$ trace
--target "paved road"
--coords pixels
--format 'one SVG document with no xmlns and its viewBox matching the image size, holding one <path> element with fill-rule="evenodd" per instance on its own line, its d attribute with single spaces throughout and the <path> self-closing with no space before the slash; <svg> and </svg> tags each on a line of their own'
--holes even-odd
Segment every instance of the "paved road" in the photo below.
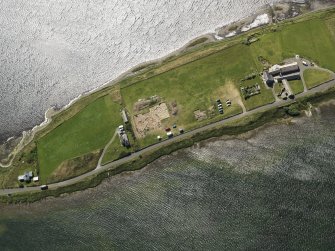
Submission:
<svg viewBox="0 0 335 251">
<path fill-rule="evenodd" d="M 168 145 L 172 143 L 189 137 L 203 131 L 209 130 L 228 122 L 232 122 L 249 115 L 268 110 L 273 108 L 278 107 L 289 104 L 294 102 L 294 100 L 285 101 L 281 100 L 255 109 L 250 111 L 245 112 L 235 116 L 228 118 L 222 120 L 202 127 L 191 131 L 185 132 L 184 134 L 178 135 L 171 139 L 166 140 L 156 144 L 148 147 L 129 156 L 119 160 L 112 162 L 92 171 L 71 179 L 57 183 L 51 184 L 49 185 L 49 189 L 54 189 L 65 186 L 71 185 L 83 180 L 88 177 L 113 168 L 117 166 L 128 162 L 146 153 Z M 310 95 L 327 90 L 331 87 L 335 86 L 335 79 L 326 83 L 316 87 L 306 92 L 296 95 L 296 98 L 304 97 Z M 26 192 L 31 191 L 40 191 L 40 187 L 28 187 L 24 188 L 4 189 L 0 190 L 0 195 L 5 195 L 9 194 Z"/>
</svg>

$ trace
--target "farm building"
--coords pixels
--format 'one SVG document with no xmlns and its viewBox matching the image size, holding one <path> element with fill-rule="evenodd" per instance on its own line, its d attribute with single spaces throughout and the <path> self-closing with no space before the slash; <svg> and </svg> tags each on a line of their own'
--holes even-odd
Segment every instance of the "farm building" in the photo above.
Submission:
<svg viewBox="0 0 335 251">
<path fill-rule="evenodd" d="M 278 75 L 280 74 L 281 66 L 279 65 L 272 65 L 274 66 L 270 67 L 269 72 L 269 74 L 273 76 L 273 77 Z"/>
<path fill-rule="evenodd" d="M 128 123 L 128 118 L 125 110 L 122 110 L 121 114 L 122 116 L 122 120 L 123 118 L 124 123 Z"/>
<path fill-rule="evenodd" d="M 295 63 L 283 66 L 281 69 L 281 75 L 287 75 L 292 73 L 299 72 L 300 70 L 300 69 L 297 63 L 295 61 Z"/>
<path fill-rule="evenodd" d="M 31 171 L 29 172 L 25 172 L 25 174 L 23 175 L 18 176 L 18 181 L 23 182 L 30 182 L 33 177 L 33 172 Z"/>
<path fill-rule="evenodd" d="M 272 87 L 275 80 L 281 81 L 285 79 L 288 80 L 296 80 L 301 79 L 300 73 L 300 69 L 297 62 L 296 62 L 284 65 L 274 65 L 270 68 L 268 72 L 266 71 L 263 72 L 263 78 L 265 83 L 270 87 Z"/>
<path fill-rule="evenodd" d="M 297 62 L 293 62 L 295 63 L 292 63 L 284 65 L 273 65 L 269 70 L 269 74 L 273 76 L 274 77 L 280 75 L 285 75 L 297 72 L 301 71 L 300 70 L 300 69 Z"/>
<path fill-rule="evenodd" d="M 281 81 L 284 79 L 289 80 L 297 80 L 301 79 L 301 77 L 300 72 L 296 72 L 291 74 L 286 75 L 282 75 L 278 77 L 278 80 Z"/>
<path fill-rule="evenodd" d="M 130 143 L 127 135 L 125 134 L 127 133 L 123 133 L 120 138 L 121 140 L 122 145 L 125 147 L 130 147 Z"/>
<path fill-rule="evenodd" d="M 272 87 L 274 83 L 274 79 L 272 75 L 271 74 L 270 75 L 268 71 L 264 71 L 263 73 L 263 77 L 265 82 L 268 86 Z"/>
</svg>

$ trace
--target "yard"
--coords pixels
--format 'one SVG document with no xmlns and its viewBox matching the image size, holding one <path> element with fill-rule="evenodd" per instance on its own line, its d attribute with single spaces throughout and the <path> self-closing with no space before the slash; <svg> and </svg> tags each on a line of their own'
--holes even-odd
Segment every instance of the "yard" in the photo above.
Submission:
<svg viewBox="0 0 335 251">
<path fill-rule="evenodd" d="M 177 116 L 172 116 L 164 123 L 170 126 L 175 123 L 179 126 L 187 130 L 197 127 L 206 122 L 206 121 L 199 122 L 195 117 L 194 112 L 198 110 L 207 114 L 208 123 L 213 119 L 220 118 L 215 102 L 219 97 L 223 102 L 227 99 L 232 99 L 233 106 L 228 109 L 224 109 L 225 113 L 221 118 L 232 112 L 233 114 L 241 112 L 240 106 L 244 104 L 241 100 L 239 89 L 239 80 L 246 75 L 256 71 L 256 65 L 250 53 L 249 47 L 241 44 L 236 45 L 206 57 L 145 80 L 141 81 L 129 86 L 121 87 L 121 91 L 124 102 L 128 111 L 133 115 L 134 113 L 133 105 L 140 99 L 144 99 L 156 95 L 160 97 L 169 105 L 176 102 L 178 111 Z M 268 103 L 265 92 L 261 99 L 257 98 L 257 106 Z"/>
<path fill-rule="evenodd" d="M 149 132 L 147 136 L 135 140 L 136 147 L 142 147 L 157 142 L 157 135 L 166 136 L 165 127 L 172 127 L 173 123 L 177 125 L 173 132 L 178 134 L 178 129 L 190 130 L 201 126 L 242 112 L 242 108 L 248 110 L 273 102 L 274 100 L 271 90 L 267 89 L 264 84 L 258 76 L 254 80 L 250 80 L 250 84 L 259 84 L 261 93 L 244 100 L 240 94 L 240 81 L 248 74 L 261 72 L 266 61 L 271 64 L 279 63 L 286 59 L 298 54 L 315 62 L 319 65 L 334 71 L 335 67 L 335 42 L 334 21 L 328 17 L 327 21 L 321 18 L 315 17 L 309 20 L 290 24 L 282 23 L 276 26 L 276 31 L 256 34 L 258 41 L 248 46 L 242 44 L 238 37 L 227 42 L 227 48 L 209 55 L 209 51 L 213 52 L 215 46 L 224 45 L 225 41 L 213 45 L 208 45 L 207 51 L 195 51 L 198 56 L 194 58 L 192 52 L 181 56 L 183 65 L 177 60 L 168 61 L 154 71 L 161 74 L 154 75 L 153 71 L 137 76 L 131 81 L 123 81 L 126 85 L 121 85 L 121 92 L 113 92 L 92 102 L 75 115 L 54 129 L 37 141 L 38 161 L 41 182 L 45 182 L 64 161 L 80 157 L 104 148 L 115 133 L 115 128 L 123 122 L 120 115 L 121 99 L 129 114 L 133 126 L 134 104 L 140 99 L 146 99 L 156 95 L 160 97 L 170 110 L 173 106 L 177 112 L 162 121 L 162 128 Z M 311 72 L 307 70 L 304 76 L 309 89 L 330 78 L 328 72 Z M 118 140 L 114 140 L 103 160 L 107 162 L 119 157 L 124 151 L 120 146 Z M 290 81 L 291 87 L 295 94 L 301 92 L 303 89 L 300 81 Z M 222 99 L 224 114 L 219 114 L 216 102 L 217 98 Z M 232 101 L 232 107 L 226 107 L 225 102 L 228 99 Z M 204 118 L 199 119 L 194 115 L 197 110 Z M 118 97 L 119 102 L 114 101 L 113 95 Z M 208 55 L 198 60 L 199 55 Z M 186 63 L 186 59 L 195 61 Z M 136 79 L 144 79 L 135 83 Z M 249 81 L 242 84 L 248 86 Z M 265 60 L 259 61 L 260 56 Z"/>
<path fill-rule="evenodd" d="M 128 131 L 126 131 L 131 147 L 126 147 L 122 146 L 118 135 L 115 131 L 115 136 L 113 136 L 113 140 L 112 142 L 107 149 L 101 163 L 103 165 L 126 156 L 130 154 L 134 149 L 135 140 L 133 138 L 130 132 Z"/>
<path fill-rule="evenodd" d="M 122 121 L 120 114 L 120 105 L 113 102 L 111 95 L 106 95 L 90 104 L 84 109 L 52 131 L 43 137 L 38 142 L 38 155 L 40 171 L 40 176 L 41 182 L 46 182 L 48 178 L 57 168 L 63 161 L 70 159 L 104 148 L 104 147 L 114 134 L 116 128 Z"/>
<path fill-rule="evenodd" d="M 240 86 L 245 88 L 249 86 L 249 87 L 257 84 L 260 88 L 260 94 L 255 95 L 250 97 L 243 101 L 247 110 L 251 110 L 263 105 L 267 104 L 272 103 L 276 100 L 274 98 L 271 90 L 266 88 L 262 80 L 259 76 L 257 76 L 253 79 L 249 79 L 251 80 L 243 81 Z"/>
<path fill-rule="evenodd" d="M 326 81 L 331 79 L 332 77 L 332 76 L 329 72 L 321 70 L 315 69 L 308 69 L 304 71 L 304 77 L 307 88 L 310 89 L 319 85 Z"/>
<path fill-rule="evenodd" d="M 293 81 L 289 81 L 289 84 L 293 93 L 296 95 L 303 92 L 304 91 L 304 87 L 302 81 L 300 80 L 291 80 Z"/>
<path fill-rule="evenodd" d="M 251 51 L 255 58 L 261 56 L 266 59 L 272 64 L 276 64 L 287 58 L 290 58 L 297 54 L 315 61 L 316 63 L 325 68 L 335 71 L 335 37 L 331 35 L 330 30 L 334 29 L 334 26 L 329 25 L 329 22 L 319 18 L 313 18 L 313 19 L 292 24 L 292 25 L 281 24 L 277 27 L 277 31 L 268 33 L 261 35 L 259 41 L 250 45 Z"/>
</svg>

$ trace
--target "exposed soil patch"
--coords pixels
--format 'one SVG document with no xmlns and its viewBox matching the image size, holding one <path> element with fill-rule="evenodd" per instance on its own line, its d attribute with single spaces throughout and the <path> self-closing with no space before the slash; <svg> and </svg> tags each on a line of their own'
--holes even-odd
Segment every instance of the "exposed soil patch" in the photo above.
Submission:
<svg viewBox="0 0 335 251">
<path fill-rule="evenodd" d="M 234 103 L 239 105 L 242 107 L 243 111 L 247 111 L 246 110 L 244 105 L 239 91 L 232 81 L 229 80 L 221 87 L 217 90 L 215 91 L 215 95 L 217 95 L 224 100 L 221 100 L 224 102 L 229 99 L 232 103 L 233 105 Z"/>
<path fill-rule="evenodd" d="M 194 115 L 197 120 L 200 121 L 207 119 L 207 115 L 205 111 L 197 110 L 195 112 L 194 110 Z"/>
<path fill-rule="evenodd" d="M 133 107 L 133 110 L 136 112 L 138 112 L 155 104 L 161 101 L 161 99 L 160 97 L 155 95 L 147 99 L 141 99 L 136 102 Z"/>
<path fill-rule="evenodd" d="M 171 113 L 173 116 L 177 116 L 178 112 L 178 108 L 177 103 L 178 102 L 174 101 L 173 102 L 172 101 L 170 105 L 171 109 Z"/>
<path fill-rule="evenodd" d="M 121 104 L 122 100 L 120 89 L 120 86 L 118 85 L 116 85 L 115 88 L 112 89 L 110 93 L 112 100 L 117 103 Z"/>
<path fill-rule="evenodd" d="M 160 129 L 162 129 L 162 125 L 161 121 L 170 117 L 169 111 L 167 106 L 165 102 L 150 108 L 148 113 L 142 114 L 138 114 L 134 116 L 134 121 L 136 129 L 137 135 L 142 138 L 145 137 L 148 132 Z"/>
</svg>

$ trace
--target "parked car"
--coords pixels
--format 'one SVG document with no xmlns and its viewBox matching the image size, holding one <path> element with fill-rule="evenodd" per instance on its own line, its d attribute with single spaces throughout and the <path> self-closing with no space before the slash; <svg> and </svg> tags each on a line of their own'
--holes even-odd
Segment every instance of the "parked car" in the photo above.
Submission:
<svg viewBox="0 0 335 251">
<path fill-rule="evenodd" d="M 48 188 L 48 186 L 46 185 L 41 185 L 40 188 L 42 190 L 47 190 Z"/>
</svg>

